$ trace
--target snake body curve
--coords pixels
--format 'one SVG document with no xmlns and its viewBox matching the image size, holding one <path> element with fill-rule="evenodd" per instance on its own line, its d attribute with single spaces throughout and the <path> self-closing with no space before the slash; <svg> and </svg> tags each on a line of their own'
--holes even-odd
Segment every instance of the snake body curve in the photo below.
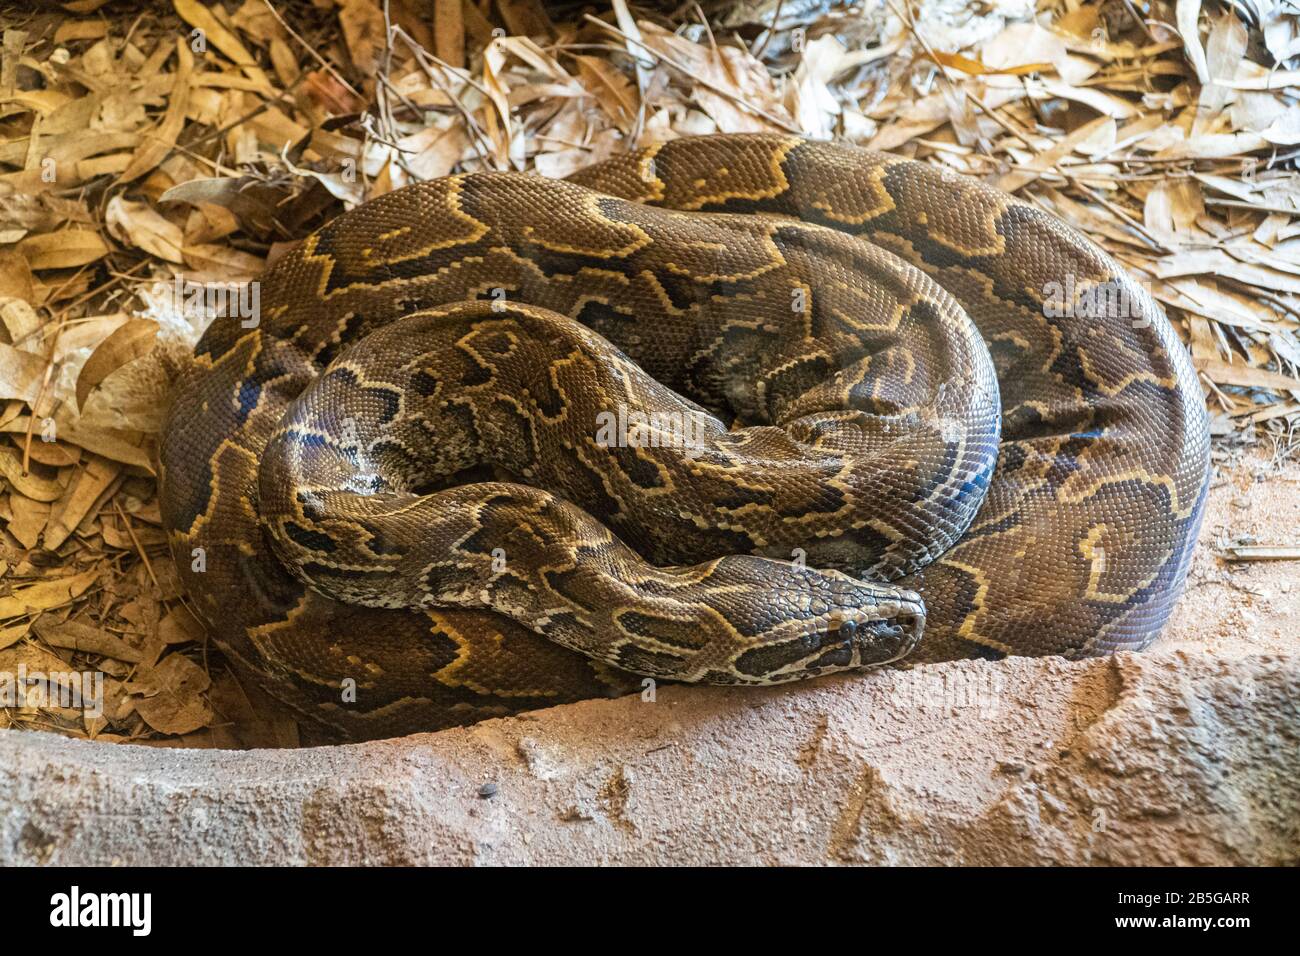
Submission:
<svg viewBox="0 0 1300 956">
<path fill-rule="evenodd" d="M 1185 351 L 1159 307 L 1108 255 L 1051 215 L 972 180 L 901 158 L 780 135 L 688 138 L 624 155 L 557 182 L 516 174 L 470 174 L 404 188 L 340 216 L 274 265 L 263 279 L 258 327 L 218 319 L 203 336 L 169 415 L 161 450 L 163 517 L 187 594 L 223 649 L 277 696 L 344 735 L 361 738 L 441 727 L 636 687 L 638 675 L 718 683 L 773 683 L 893 662 L 1018 654 L 1081 657 L 1146 646 L 1164 625 L 1185 578 L 1208 487 L 1208 430 L 1202 397 Z M 1071 295 L 1108 289 L 1108 310 Z"/>
</svg>

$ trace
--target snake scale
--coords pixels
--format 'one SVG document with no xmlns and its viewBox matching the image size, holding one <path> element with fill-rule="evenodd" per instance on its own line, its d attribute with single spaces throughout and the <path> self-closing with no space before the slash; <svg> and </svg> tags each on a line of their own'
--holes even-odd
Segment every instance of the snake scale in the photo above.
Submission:
<svg viewBox="0 0 1300 956">
<path fill-rule="evenodd" d="M 644 678 L 765 685 L 890 662 L 1016 655 L 1093 656 L 1146 646 L 1164 625 L 1185 578 L 1208 487 L 1209 435 L 1202 397 L 1187 355 L 1158 305 L 1110 256 L 1050 214 L 973 180 L 907 159 L 782 135 L 720 135 L 676 140 L 605 161 L 560 182 L 514 173 L 472 173 L 405 187 L 339 216 L 282 258 L 262 278 L 259 323 L 214 320 L 180 382 L 161 445 L 163 518 L 187 594 L 221 648 L 272 693 L 336 734 L 360 739 L 433 728 L 636 688 Z"/>
</svg>

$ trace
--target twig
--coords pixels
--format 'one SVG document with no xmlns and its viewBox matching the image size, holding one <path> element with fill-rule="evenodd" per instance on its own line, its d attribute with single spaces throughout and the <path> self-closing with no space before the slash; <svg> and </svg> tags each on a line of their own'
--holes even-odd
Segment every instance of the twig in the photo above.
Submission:
<svg viewBox="0 0 1300 956">
<path fill-rule="evenodd" d="M 773 14 L 771 24 L 766 31 L 760 44 L 757 49 L 752 51 L 751 54 L 755 59 L 760 59 L 776 30 L 779 19 L 782 12 L 785 0 L 778 0 L 776 7 Z"/>
<path fill-rule="evenodd" d="M 495 163 L 487 154 L 494 154 L 490 140 L 469 111 L 452 91 L 444 78 L 432 68 L 427 60 L 438 65 L 440 70 L 448 71 L 457 76 L 461 76 L 461 72 L 425 49 L 400 26 L 394 28 L 395 34 L 401 37 L 413 54 L 428 77 L 451 101 L 464 120 L 472 135 L 471 142 L 481 162 L 490 167 L 495 167 Z M 485 97 L 489 99 L 487 91 L 473 80 L 466 71 L 464 79 Z"/>
<path fill-rule="evenodd" d="M 364 100 L 360 93 L 343 77 L 341 73 L 290 27 L 269 0 L 263 0 L 264 4 L 284 29 L 324 68 L 359 100 Z"/>
<path fill-rule="evenodd" d="M 128 517 L 124 512 L 116 498 L 113 498 L 113 506 L 123 523 L 126 531 L 137 551 L 151 580 L 156 588 L 161 588 L 150 561 L 136 534 Z"/>
</svg>

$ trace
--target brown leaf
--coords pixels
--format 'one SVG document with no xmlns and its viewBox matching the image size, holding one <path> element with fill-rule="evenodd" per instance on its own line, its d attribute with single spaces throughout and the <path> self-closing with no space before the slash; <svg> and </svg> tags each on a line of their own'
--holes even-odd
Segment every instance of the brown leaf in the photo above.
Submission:
<svg viewBox="0 0 1300 956">
<path fill-rule="evenodd" d="M 49 361 L 41 356 L 0 342 L 0 399 L 18 399 L 30 405 L 34 405 L 40 392 Z"/>
<path fill-rule="evenodd" d="M 252 177 L 226 178 L 215 177 L 188 181 L 168 189 L 159 199 L 159 203 L 184 202 L 195 205 L 210 204 L 225 208 L 237 217 L 248 231 L 259 236 L 275 230 L 281 202 L 285 195 L 284 190 L 266 184 Z"/>
<path fill-rule="evenodd" d="M 109 249 L 97 232 L 93 230 L 72 228 L 28 237 L 17 244 L 17 249 L 26 258 L 32 270 L 72 268 L 93 262 L 107 254 Z"/>
<path fill-rule="evenodd" d="M 971 75 L 993 75 L 1000 74 L 1017 76 L 1052 71 L 1053 64 L 1046 62 L 1027 63 L 1014 66 L 998 67 L 990 67 L 976 59 L 972 59 L 955 53 L 947 53 L 935 50 L 932 58 L 942 65 L 954 68 Z M 926 53 L 927 58 L 931 55 Z"/>
<path fill-rule="evenodd" d="M 120 638 L 105 631 L 78 621 L 69 621 L 62 623 L 48 623 L 43 619 L 36 622 L 33 629 L 41 639 L 52 646 L 101 655 L 129 663 L 139 663 L 142 659 L 141 651 Z"/>
<path fill-rule="evenodd" d="M 29 549 L 37 547 L 43 534 L 51 512 L 51 504 L 24 497 L 15 490 L 10 497 L 10 507 L 14 515 L 6 526 L 6 530 L 16 538 L 23 547 Z"/>
<path fill-rule="evenodd" d="M 156 322 L 146 319 L 131 319 L 119 327 L 100 344 L 86 361 L 81 370 L 76 383 L 76 396 L 78 408 L 83 408 L 91 391 L 113 372 L 124 365 L 147 354 L 153 349 L 159 328 Z"/>
<path fill-rule="evenodd" d="M 1287 375 L 1243 364 L 1230 364 L 1221 360 L 1196 358 L 1193 365 L 1215 382 L 1221 384 L 1277 390 L 1287 390 L 1300 395 L 1300 380 Z"/>
<path fill-rule="evenodd" d="M 462 67 L 465 63 L 465 25 L 462 0 L 435 0 L 435 22 L 434 26 L 435 50 L 437 56 L 452 67 Z"/>
<path fill-rule="evenodd" d="M 205 635 L 204 627 L 190 611 L 182 605 L 172 610 L 160 621 L 158 634 L 161 640 L 168 645 L 182 644 L 202 640 Z"/>
<path fill-rule="evenodd" d="M 178 63 L 166 112 L 155 130 L 145 136 L 118 180 L 123 183 L 132 182 L 155 168 L 174 146 L 183 126 L 189 101 L 191 76 L 193 72 L 194 58 L 184 36 L 176 40 Z"/>
<path fill-rule="evenodd" d="M 21 454 L 12 448 L 0 448 L 0 474 L 17 490 L 23 495 L 36 501 L 49 502 L 57 500 L 63 494 L 64 488 L 58 481 L 41 477 L 33 472 L 24 472 Z"/>
<path fill-rule="evenodd" d="M 367 0 L 341 0 L 338 18 L 348 50 L 355 68 L 362 76 L 372 76 L 377 72 L 382 59 L 384 48 L 385 23 L 383 14 L 377 5 Z"/>
<path fill-rule="evenodd" d="M 42 544 L 48 550 L 58 550 L 99 501 L 121 472 L 120 464 L 92 455 L 85 465 L 76 469 L 75 476 L 66 493 L 53 506 Z"/>
<path fill-rule="evenodd" d="M 153 668 L 143 667 L 138 669 L 135 679 L 126 685 L 132 693 L 143 695 L 134 701 L 136 711 L 152 729 L 164 734 L 186 734 L 206 726 L 212 721 L 213 711 L 202 695 L 211 685 L 209 674 L 181 653 L 172 653 Z"/>
<path fill-rule="evenodd" d="M 98 579 L 100 572 L 95 569 L 78 574 L 39 582 L 15 589 L 10 595 L 0 597 L 0 620 L 26 616 L 34 612 L 48 610 L 65 605 L 83 593 Z"/>
<path fill-rule="evenodd" d="M 125 245 L 135 247 L 165 261 L 178 264 L 182 262 L 183 234 L 181 228 L 167 219 L 147 204 L 126 200 L 120 196 L 114 196 L 107 205 L 105 220 L 111 235 Z"/>
<path fill-rule="evenodd" d="M 553 37 L 555 29 L 540 0 L 496 0 L 496 6 L 510 34 L 520 37 Z"/>
<path fill-rule="evenodd" d="M 274 95 L 275 91 L 268 78 L 239 39 L 222 25 L 208 8 L 197 0 L 172 0 L 177 13 L 188 23 L 203 32 L 208 42 L 232 61 L 243 68 L 244 72 L 265 92 Z"/>
</svg>

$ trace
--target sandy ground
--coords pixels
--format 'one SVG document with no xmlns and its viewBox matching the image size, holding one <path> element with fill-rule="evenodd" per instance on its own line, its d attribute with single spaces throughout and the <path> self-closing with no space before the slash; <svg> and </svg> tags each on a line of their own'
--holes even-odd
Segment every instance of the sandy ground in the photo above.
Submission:
<svg viewBox="0 0 1300 956">
<path fill-rule="evenodd" d="M 1193 558 L 1186 591 L 1166 630 L 1150 650 L 1172 649 L 1209 650 L 1226 657 L 1247 653 L 1294 651 L 1300 647 L 1300 560 L 1240 562 L 1223 561 L 1216 553 L 1227 544 L 1242 543 L 1300 546 L 1300 463 L 1276 464 L 1263 449 L 1232 454 L 1219 451 L 1198 549 Z"/>
</svg>

